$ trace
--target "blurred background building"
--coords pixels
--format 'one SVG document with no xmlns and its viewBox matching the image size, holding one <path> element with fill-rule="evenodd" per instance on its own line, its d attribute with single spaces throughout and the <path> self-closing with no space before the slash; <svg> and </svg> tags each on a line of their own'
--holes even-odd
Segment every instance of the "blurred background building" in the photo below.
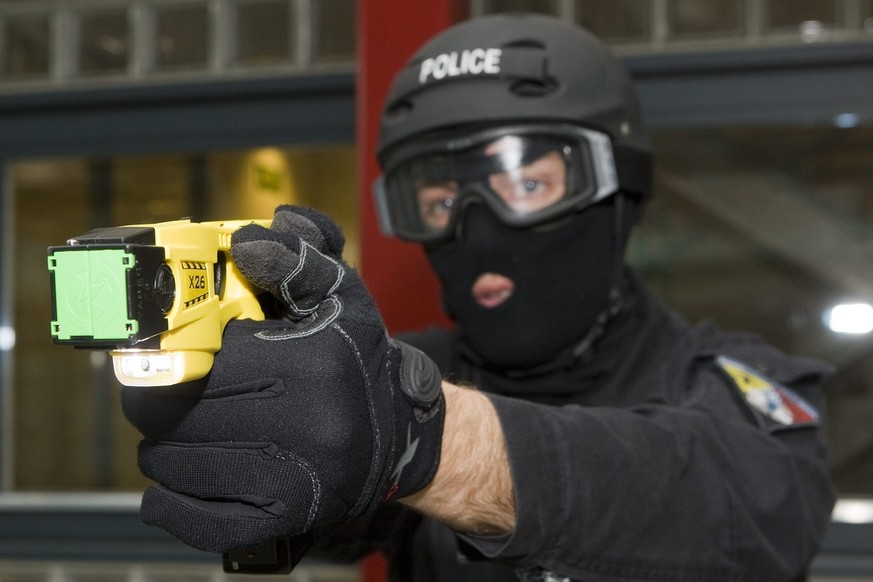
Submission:
<svg viewBox="0 0 873 582">
<path fill-rule="evenodd" d="M 362 93 L 367 75 L 380 72 L 380 57 L 401 64 L 411 50 L 403 46 L 391 55 L 391 38 L 404 35 L 403 23 L 431 9 L 416 2 L 333 0 L 0 0 L 0 580 L 182 580 L 224 580 L 214 556 L 197 553 L 138 523 L 136 510 L 145 481 L 136 468 L 137 433 L 121 416 L 116 382 L 106 355 L 52 346 L 46 248 L 95 227 L 168 220 L 269 217 L 277 204 L 292 202 L 323 208 L 341 223 L 349 241 L 347 260 L 361 268 L 394 331 L 438 317 L 433 280 L 424 279 L 426 309 L 397 307 L 389 288 L 400 268 L 380 255 L 387 244 L 376 231 L 366 185 L 372 177 L 372 124 L 363 123 L 379 106 Z M 841 496 L 824 552 L 814 565 L 815 580 L 873 580 L 873 452 L 873 0 L 442 0 L 454 20 L 517 9 L 550 13 L 586 26 L 608 41 L 636 78 L 654 137 L 657 192 L 631 247 L 631 258 L 662 297 L 692 321 L 712 318 L 724 327 L 750 330 L 789 352 L 827 359 L 838 368 L 828 393 L 833 475 Z M 293 575 L 298 580 L 352 580 L 373 575 L 355 568 L 308 564 Z"/>
</svg>

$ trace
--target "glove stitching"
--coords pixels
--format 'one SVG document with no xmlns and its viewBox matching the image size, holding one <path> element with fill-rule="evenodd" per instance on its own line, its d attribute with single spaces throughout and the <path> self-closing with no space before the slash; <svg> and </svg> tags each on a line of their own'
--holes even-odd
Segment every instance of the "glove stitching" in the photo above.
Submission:
<svg viewBox="0 0 873 582">
<path fill-rule="evenodd" d="M 308 530 L 316 518 L 320 506 L 322 491 L 322 485 L 314 468 L 306 460 L 290 451 L 284 449 L 280 449 L 272 458 L 290 462 L 302 468 L 310 477 L 313 496 L 313 502 L 310 507 L 305 526 L 304 531 Z M 175 493 L 177 501 L 186 505 L 197 511 L 204 511 L 209 514 L 221 517 L 224 514 L 199 507 L 190 499 L 199 499 L 205 501 L 237 500 L 246 495 L 248 490 L 227 490 L 220 494 L 217 493 L 200 497 L 165 484 L 160 484 L 159 479 L 154 479 L 163 489 Z M 229 447 L 227 443 L 210 443 L 205 447 L 200 443 L 145 441 L 169 448 L 193 449 L 194 454 L 205 455 L 217 450 L 222 454 L 231 455 L 248 455 L 253 453 L 253 448 L 237 448 Z M 261 521 L 272 521 L 280 518 L 279 517 L 249 517 L 245 518 Z M 280 499 L 276 499 L 286 507 L 288 506 Z M 143 473 L 151 473 L 145 469 Z"/>
<path fill-rule="evenodd" d="M 321 499 L 321 483 L 314 469 L 306 461 L 299 457 L 288 451 L 282 450 L 276 457 L 290 461 L 297 464 L 305 470 L 309 475 L 312 483 L 313 495 L 313 500 L 304 530 L 307 532 L 314 521 L 317 514 Z M 285 454 L 289 455 L 287 459 L 283 455 Z"/>
<path fill-rule="evenodd" d="M 321 483 L 314 469 L 306 461 L 290 452 L 282 449 L 276 456 L 276 458 L 296 464 L 306 472 L 310 477 L 313 495 L 313 502 L 311 505 L 303 531 L 308 531 L 313 523 L 317 514 L 321 499 Z M 246 495 L 246 491 L 231 492 L 220 497 L 215 497 L 216 500 L 230 496 L 231 500 Z M 273 521 L 281 518 L 277 516 L 260 518 L 256 517 L 249 517 L 245 519 L 255 519 L 261 521 Z M 197 509 L 197 505 L 192 503 L 185 499 L 179 500 L 185 502 L 192 508 Z M 221 517 L 222 513 L 209 512 Z M 203 499 L 209 501 L 209 497 Z"/>
<path fill-rule="evenodd" d="M 337 269 L 337 276 L 335 281 L 326 294 L 326 295 L 331 296 L 339 287 L 344 278 L 345 272 L 340 263 L 330 257 L 325 255 L 326 258 L 332 262 L 333 262 Z"/>
<path fill-rule="evenodd" d="M 293 278 L 297 276 L 304 268 L 310 249 L 317 253 L 316 249 L 304 241 L 301 241 L 301 247 L 298 264 L 283 280 L 279 287 L 282 298 L 294 313 L 300 315 L 308 315 L 317 310 L 320 303 L 310 308 L 303 309 L 299 307 L 292 297 L 289 291 L 289 286 Z M 339 263 L 330 257 L 318 253 L 323 257 L 335 265 L 337 269 L 337 276 L 334 283 L 324 295 L 331 296 L 338 287 L 343 278 L 344 271 Z"/>
<path fill-rule="evenodd" d="M 359 499 L 351 510 L 353 515 L 357 515 L 367 506 L 374 495 L 376 484 L 373 480 L 377 467 L 375 459 L 380 457 L 383 446 L 382 439 L 378 423 L 376 419 L 376 413 L 374 405 L 374 396 L 372 392 L 372 384 L 364 366 L 362 357 L 354 341 L 339 324 L 330 325 L 347 343 L 355 355 L 359 370 L 364 380 L 368 397 L 367 400 L 370 418 L 374 435 L 374 450 L 370 465 L 370 474 L 360 495 Z"/>
<path fill-rule="evenodd" d="M 315 326 L 301 330 L 297 330 L 284 333 L 272 331 L 261 331 L 254 334 L 258 339 L 270 341 L 280 341 L 305 337 L 316 334 L 324 329 L 339 317 L 343 310 L 343 302 L 338 298 L 333 296 L 325 300 L 330 303 L 331 311 Z"/>
<path fill-rule="evenodd" d="M 288 287 L 292 279 L 304 268 L 308 251 L 308 246 L 305 242 L 301 242 L 301 247 L 297 265 L 283 280 L 279 287 L 283 299 L 294 313 L 302 315 L 307 314 L 317 309 L 318 305 L 313 306 L 311 309 L 305 310 L 300 309 L 289 293 Z"/>
</svg>

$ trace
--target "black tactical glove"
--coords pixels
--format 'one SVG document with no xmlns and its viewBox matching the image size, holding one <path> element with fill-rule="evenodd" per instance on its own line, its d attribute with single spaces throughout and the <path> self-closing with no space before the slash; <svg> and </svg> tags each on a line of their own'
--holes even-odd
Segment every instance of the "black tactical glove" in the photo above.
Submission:
<svg viewBox="0 0 873 582">
<path fill-rule="evenodd" d="M 295 535 L 361 515 L 385 501 L 414 493 L 430 482 L 438 465 L 445 407 L 436 365 L 419 351 L 389 339 L 373 301 L 357 274 L 340 260 L 344 237 L 330 219 L 308 208 L 279 207 L 270 230 L 251 224 L 234 233 L 231 253 L 242 274 L 275 297 L 283 313 L 280 319 L 234 321 L 228 324 L 210 376 L 203 381 L 163 388 L 124 388 L 123 405 L 126 416 L 145 435 L 138 454 L 141 471 L 158 484 L 145 491 L 141 511 L 143 522 L 164 528 L 189 545 L 212 552 L 252 546 L 269 538 Z"/>
</svg>

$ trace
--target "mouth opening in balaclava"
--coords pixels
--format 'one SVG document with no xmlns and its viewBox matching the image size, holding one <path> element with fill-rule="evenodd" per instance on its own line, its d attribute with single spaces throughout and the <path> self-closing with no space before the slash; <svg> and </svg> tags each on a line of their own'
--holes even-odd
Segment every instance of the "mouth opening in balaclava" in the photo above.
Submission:
<svg viewBox="0 0 873 582">
<path fill-rule="evenodd" d="M 504 225 L 485 204 L 470 204 L 465 210 L 459 236 L 445 243 L 427 248 L 427 255 L 442 284 L 442 297 L 446 310 L 459 326 L 462 340 L 485 365 L 496 369 L 518 370 L 544 365 L 585 336 L 608 306 L 610 291 L 614 287 L 616 254 L 623 252 L 618 247 L 624 239 L 616 234 L 616 196 L 538 228 L 515 228 Z M 512 285 L 496 285 L 504 296 L 485 305 L 473 295 L 474 285 L 486 274 L 498 274 L 497 281 L 511 280 Z"/>
</svg>

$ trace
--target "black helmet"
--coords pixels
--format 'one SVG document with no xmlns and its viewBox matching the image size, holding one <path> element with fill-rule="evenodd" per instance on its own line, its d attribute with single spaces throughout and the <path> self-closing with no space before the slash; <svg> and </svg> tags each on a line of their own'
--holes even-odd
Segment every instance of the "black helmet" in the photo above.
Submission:
<svg viewBox="0 0 873 582">
<path fill-rule="evenodd" d="M 385 105 L 377 154 L 383 169 L 389 170 L 396 146 L 469 129 L 523 123 L 564 123 L 599 130 L 611 137 L 620 191 L 646 197 L 651 191 L 651 147 L 634 87 L 623 64 L 612 55 L 606 45 L 585 30 L 549 16 L 525 14 L 502 14 L 473 19 L 451 27 L 425 44 L 396 76 Z"/>
</svg>

